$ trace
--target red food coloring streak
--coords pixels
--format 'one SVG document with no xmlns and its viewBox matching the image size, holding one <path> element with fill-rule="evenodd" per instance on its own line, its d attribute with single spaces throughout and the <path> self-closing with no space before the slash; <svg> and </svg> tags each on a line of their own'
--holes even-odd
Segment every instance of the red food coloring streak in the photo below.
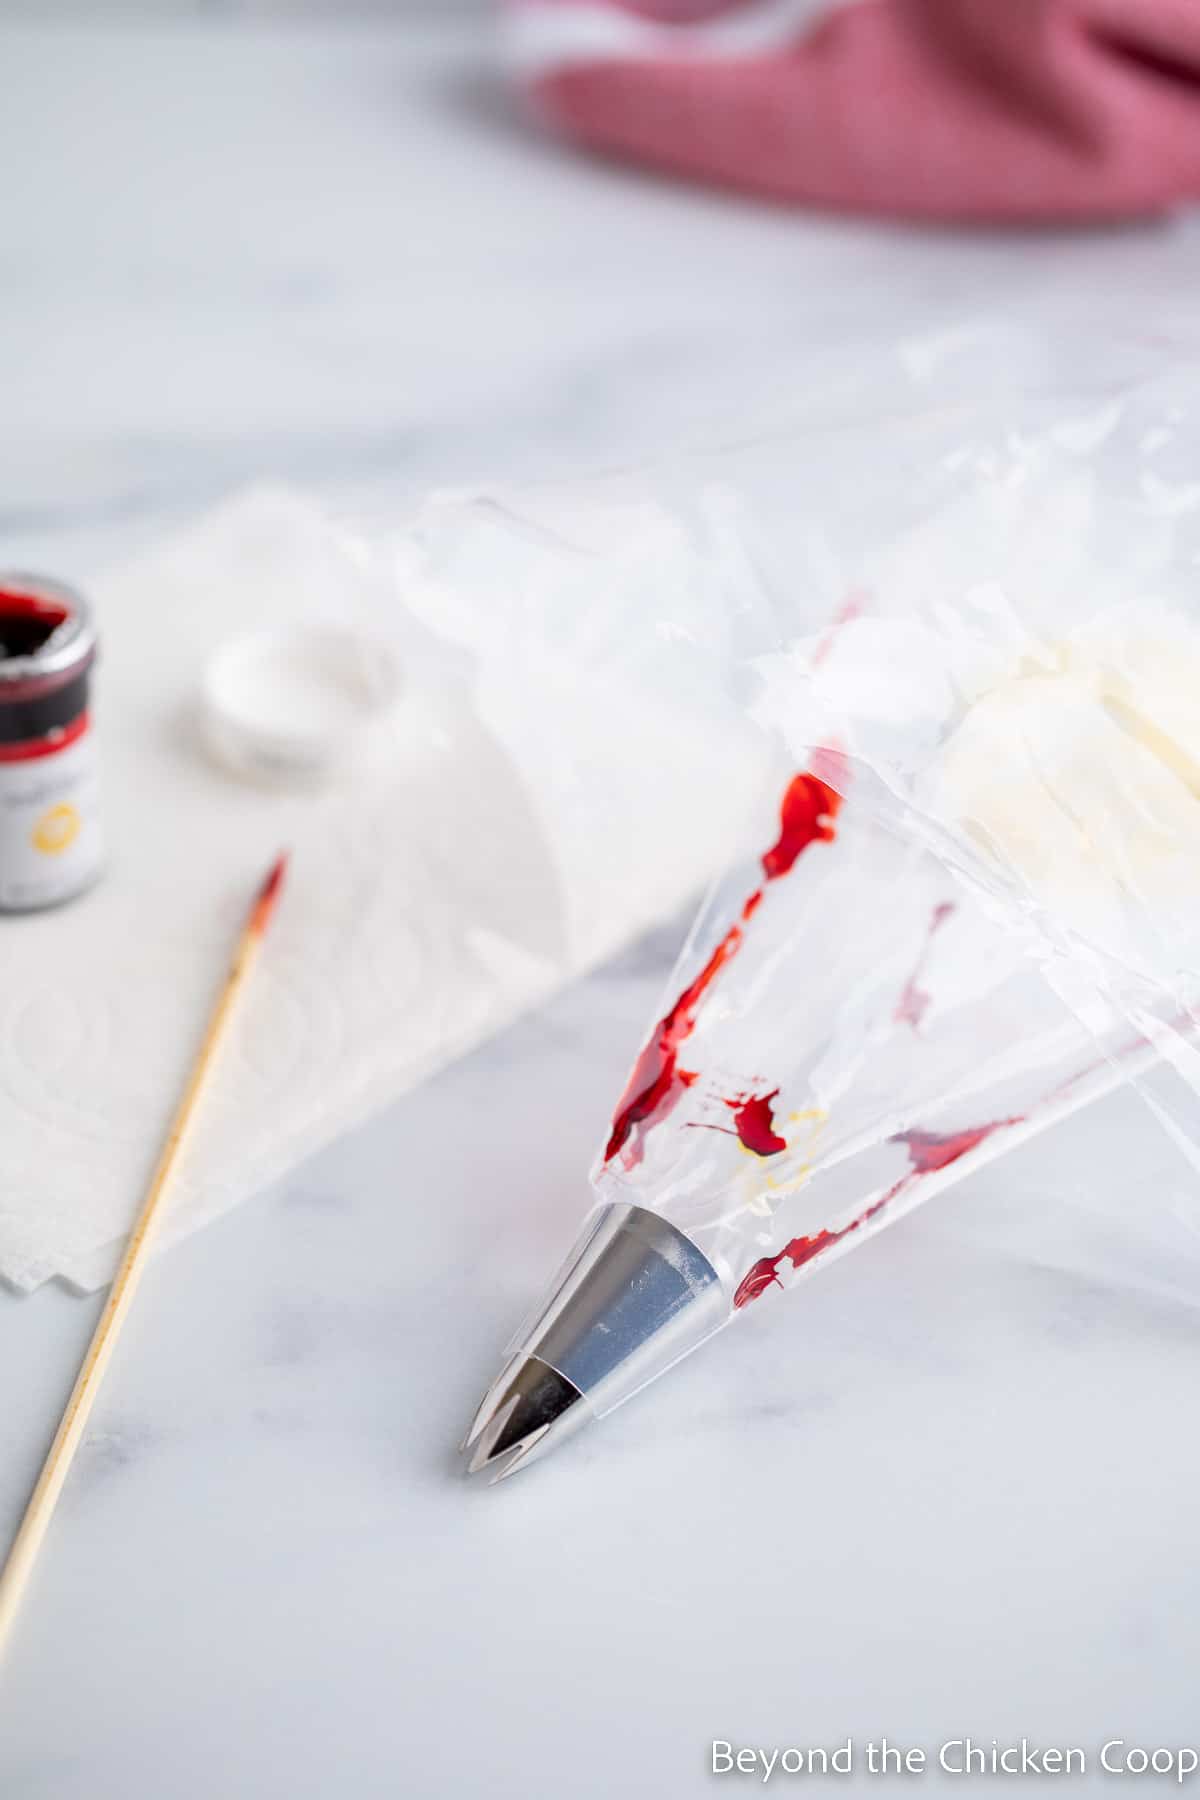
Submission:
<svg viewBox="0 0 1200 1800">
<path fill-rule="evenodd" d="M 733 1099 L 727 1099 L 723 1102 L 735 1115 L 735 1127 L 727 1127 L 700 1121 L 690 1121 L 691 1128 L 711 1130 L 736 1137 L 748 1151 L 763 1157 L 775 1154 L 788 1148 L 787 1140 L 774 1131 L 773 1104 L 779 1092 L 778 1088 L 763 1096 L 739 1096 Z"/>
<path fill-rule="evenodd" d="M 867 600 L 866 594 L 856 589 L 846 597 L 817 648 L 813 658 L 813 665 L 819 667 L 826 662 L 834 647 L 841 629 L 861 617 Z"/>
<path fill-rule="evenodd" d="M 981 1126 L 947 1134 L 943 1134 L 912 1130 L 901 1134 L 892 1141 L 905 1143 L 915 1174 L 927 1174 L 942 1170 L 973 1150 L 997 1130 L 1020 1123 L 1020 1119 L 1004 1119 Z"/>
<path fill-rule="evenodd" d="M 698 1075 L 677 1066 L 679 1049 L 694 1029 L 698 1007 L 723 967 L 736 955 L 744 939 L 745 930 L 764 898 L 764 887 L 758 887 L 745 899 L 737 922 L 729 928 L 703 968 L 653 1030 L 639 1056 L 616 1113 L 603 1158 L 608 1163 L 629 1145 L 631 1162 L 637 1160 L 638 1148 L 629 1142 L 636 1127 L 666 1115 Z M 835 835 L 834 821 L 841 803 L 840 794 L 813 774 L 799 774 L 791 780 L 782 801 L 779 839 L 761 860 L 767 884 L 789 873 L 802 852 L 814 841 L 830 841 Z"/>
<path fill-rule="evenodd" d="M 841 795 L 824 781 L 811 773 L 794 777 L 786 790 L 781 809 L 781 826 L 779 839 L 761 860 L 767 882 L 788 874 L 801 853 L 815 841 L 831 841 L 835 835 L 835 821 L 841 802 Z M 756 906 L 761 897 L 761 890 L 751 898 Z"/>
<path fill-rule="evenodd" d="M 778 1274 L 779 1265 L 787 1259 L 796 1271 L 865 1224 L 886 1206 L 898 1190 L 894 1188 L 839 1231 L 822 1230 L 812 1236 L 798 1237 L 791 1240 L 775 1258 L 760 1258 L 744 1276 L 734 1295 L 733 1306 L 737 1309 L 757 1298 L 772 1285 L 782 1286 Z"/>
<path fill-rule="evenodd" d="M 942 902 L 933 909 L 925 945 L 916 965 L 899 998 L 894 1015 L 894 1023 L 908 1024 L 915 1030 L 919 1030 L 931 1000 L 930 996 L 919 984 L 934 936 L 955 910 L 953 902 Z"/>
<path fill-rule="evenodd" d="M 761 1157 L 771 1156 L 787 1149 L 787 1140 L 774 1130 L 773 1104 L 780 1092 L 778 1087 L 769 1094 L 725 1102 L 733 1111 L 737 1137 L 745 1149 Z"/>
<path fill-rule="evenodd" d="M 702 970 L 657 1025 L 639 1055 L 612 1126 L 605 1152 L 605 1161 L 609 1161 L 625 1147 L 635 1127 L 674 1105 L 680 1093 L 697 1079 L 696 1073 L 678 1068 L 678 1049 L 694 1028 L 696 1008 L 721 969 L 737 951 L 744 935 L 741 923 L 730 928 Z"/>
<path fill-rule="evenodd" d="M 29 656 L 41 648 L 53 634 L 70 616 L 69 610 L 60 602 L 12 590 L 0 589 L 0 660 Z"/>
<path fill-rule="evenodd" d="M 762 1257 L 751 1266 L 735 1291 L 732 1305 L 736 1309 L 761 1296 L 772 1285 L 782 1286 L 777 1270 L 786 1259 L 796 1271 L 870 1221 L 921 1176 L 943 1170 L 979 1146 L 996 1130 L 1023 1122 L 1015 1117 L 947 1134 L 911 1130 L 891 1140 L 906 1145 L 912 1169 L 870 1207 L 838 1231 L 821 1230 L 814 1235 L 794 1238 L 774 1257 Z"/>
</svg>

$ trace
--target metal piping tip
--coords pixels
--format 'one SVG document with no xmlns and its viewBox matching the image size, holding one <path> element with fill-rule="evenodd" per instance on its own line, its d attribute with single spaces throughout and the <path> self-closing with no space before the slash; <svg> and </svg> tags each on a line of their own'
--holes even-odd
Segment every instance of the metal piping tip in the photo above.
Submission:
<svg viewBox="0 0 1200 1800">
<path fill-rule="evenodd" d="M 469 1427 L 459 1446 L 459 1454 L 465 1454 L 480 1436 L 486 1427 L 492 1420 L 506 1395 L 509 1383 L 524 1358 L 519 1354 L 510 1358 L 483 1396 Z"/>
<path fill-rule="evenodd" d="M 511 1360 L 486 1394 L 460 1449 L 468 1455 L 467 1476 L 487 1473 L 492 1486 L 547 1452 L 594 1415 L 578 1387 L 536 1356 L 521 1354 Z"/>
<path fill-rule="evenodd" d="M 459 1449 L 468 1457 L 468 1472 L 500 1480 L 554 1449 L 582 1423 L 605 1416 L 728 1321 L 730 1307 L 715 1267 L 691 1240 L 673 1224 L 646 1209 L 619 1201 L 597 1207 L 519 1340 L 520 1346 L 488 1390 Z"/>
</svg>

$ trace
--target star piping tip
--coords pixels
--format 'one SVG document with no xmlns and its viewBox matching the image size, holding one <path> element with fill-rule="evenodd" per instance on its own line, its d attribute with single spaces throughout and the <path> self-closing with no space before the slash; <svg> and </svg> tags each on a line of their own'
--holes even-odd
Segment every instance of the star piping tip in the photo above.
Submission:
<svg viewBox="0 0 1200 1800">
<path fill-rule="evenodd" d="M 534 1446 L 526 1441 L 514 1447 L 494 1461 L 494 1471 L 488 1477 L 486 1484 L 489 1488 L 494 1487 L 514 1474 L 525 1462 Z"/>
</svg>

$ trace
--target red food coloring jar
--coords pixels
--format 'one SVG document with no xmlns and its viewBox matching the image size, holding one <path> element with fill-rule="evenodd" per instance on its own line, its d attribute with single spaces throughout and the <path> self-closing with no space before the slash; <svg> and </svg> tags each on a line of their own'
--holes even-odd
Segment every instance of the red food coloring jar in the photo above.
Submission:
<svg viewBox="0 0 1200 1800">
<path fill-rule="evenodd" d="M 61 903 L 88 888 L 99 875 L 103 858 L 97 755 L 90 703 L 97 642 L 91 608 L 76 590 L 39 576 L 0 573 L 0 912 L 29 911 Z"/>
</svg>

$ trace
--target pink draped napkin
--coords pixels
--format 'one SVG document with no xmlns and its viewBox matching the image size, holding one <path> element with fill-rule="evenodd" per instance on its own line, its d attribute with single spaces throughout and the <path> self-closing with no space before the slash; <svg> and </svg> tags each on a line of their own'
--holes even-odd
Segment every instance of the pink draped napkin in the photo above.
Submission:
<svg viewBox="0 0 1200 1800">
<path fill-rule="evenodd" d="M 1200 0 L 508 0 L 504 13 L 514 68 L 540 119 L 586 145 L 683 174 L 799 203 L 891 215 L 994 220 L 1117 219 L 1168 210 L 1200 196 Z"/>
</svg>

